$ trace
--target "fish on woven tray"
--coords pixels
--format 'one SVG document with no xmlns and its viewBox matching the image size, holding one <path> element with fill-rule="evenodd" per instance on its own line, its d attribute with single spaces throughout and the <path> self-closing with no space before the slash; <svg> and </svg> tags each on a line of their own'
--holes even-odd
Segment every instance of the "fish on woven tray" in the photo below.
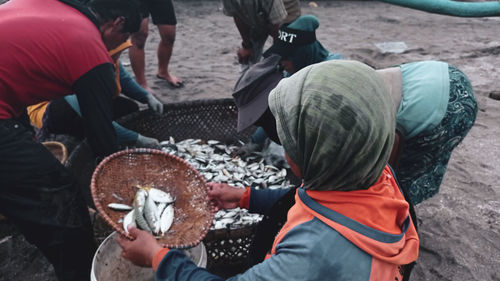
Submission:
<svg viewBox="0 0 500 281">
<path fill-rule="evenodd" d="M 143 186 L 137 185 L 138 190 L 135 196 L 133 206 L 120 203 L 112 203 L 108 204 L 108 207 L 114 210 L 121 211 L 130 211 L 123 219 L 123 228 L 128 235 L 128 226 L 134 226 L 157 235 L 164 235 L 168 230 L 172 224 L 174 219 L 174 209 L 173 205 L 176 199 L 168 193 L 150 186 Z"/>
<path fill-rule="evenodd" d="M 232 145 L 226 145 L 216 140 L 187 139 L 179 142 L 178 143 L 171 136 L 169 140 L 161 142 L 162 150 L 166 152 L 182 158 L 199 171 L 202 176 L 208 181 L 226 183 L 236 187 L 244 188 L 248 186 L 273 189 L 280 188 L 284 188 L 292 186 L 286 178 L 287 174 L 287 170 L 283 167 L 277 167 L 266 163 L 261 155 L 257 154 L 243 159 L 237 156 L 231 156 L 238 146 Z M 215 215 L 212 229 L 239 228 L 259 222 L 263 217 L 258 214 L 252 214 L 244 209 L 237 208 L 235 209 L 218 211 Z"/>
</svg>

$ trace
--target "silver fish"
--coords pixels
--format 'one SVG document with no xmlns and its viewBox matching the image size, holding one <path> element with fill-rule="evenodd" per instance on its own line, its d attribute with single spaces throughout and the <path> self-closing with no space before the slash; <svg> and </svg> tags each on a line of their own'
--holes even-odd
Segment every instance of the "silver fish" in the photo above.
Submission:
<svg viewBox="0 0 500 281">
<path fill-rule="evenodd" d="M 108 207 L 114 210 L 121 211 L 128 211 L 133 209 L 133 207 L 132 206 L 120 203 L 112 203 L 108 204 Z"/>
<path fill-rule="evenodd" d="M 169 230 L 173 222 L 174 216 L 174 210 L 173 205 L 168 205 L 170 206 L 167 206 L 161 215 L 160 222 L 160 229 L 163 236 Z"/>
<path fill-rule="evenodd" d="M 124 217 L 123 222 L 123 227 L 126 233 L 128 234 L 128 226 L 132 226 L 136 227 L 134 210 L 132 210 Z"/>
<path fill-rule="evenodd" d="M 152 196 L 153 201 L 157 203 L 171 203 L 174 201 L 172 196 L 168 193 L 156 188 L 150 188 L 148 192 L 148 194 L 151 198 Z"/>
<path fill-rule="evenodd" d="M 155 225 L 158 220 L 158 214 L 157 216 L 158 209 L 151 196 L 147 196 L 143 212 L 145 218 L 147 222 L 150 227 L 150 229 L 155 230 Z"/>
<path fill-rule="evenodd" d="M 147 192 L 147 191 L 143 189 L 139 189 L 136 194 L 134 200 L 134 213 L 135 221 L 139 227 L 143 230 L 151 232 L 151 229 L 148 224 L 145 218 L 144 217 L 143 212 L 146 200 Z"/>
</svg>

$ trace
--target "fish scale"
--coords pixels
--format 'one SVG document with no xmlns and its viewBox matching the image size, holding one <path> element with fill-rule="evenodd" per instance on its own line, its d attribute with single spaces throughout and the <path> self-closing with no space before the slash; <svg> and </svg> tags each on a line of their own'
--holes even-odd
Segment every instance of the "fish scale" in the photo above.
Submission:
<svg viewBox="0 0 500 281">
<path fill-rule="evenodd" d="M 137 185 L 138 190 L 135 194 L 133 206 L 128 206 L 133 209 L 124 217 L 122 222 L 126 233 L 128 233 L 128 226 L 133 225 L 156 235 L 160 234 L 164 235 L 172 225 L 174 217 L 174 210 L 173 205 L 177 199 L 166 192 L 151 186 L 143 186 Z M 116 207 L 123 204 L 115 203 L 110 203 L 111 206 Z M 119 206 L 121 208 L 124 206 Z"/>
</svg>

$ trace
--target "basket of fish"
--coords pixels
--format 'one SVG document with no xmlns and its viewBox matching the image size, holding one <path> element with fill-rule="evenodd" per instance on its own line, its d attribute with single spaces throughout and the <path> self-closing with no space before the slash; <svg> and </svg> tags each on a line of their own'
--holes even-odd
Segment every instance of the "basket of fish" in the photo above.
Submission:
<svg viewBox="0 0 500 281">
<path fill-rule="evenodd" d="M 288 187 L 295 183 L 292 174 L 279 165 L 274 165 L 266 162 L 265 155 L 255 154 L 245 158 L 236 157 L 233 152 L 249 139 L 255 128 L 250 128 L 242 132 L 236 132 L 238 110 L 232 99 L 216 99 L 184 102 L 164 105 L 164 113 L 160 116 L 147 110 L 134 113 L 121 118 L 118 122 L 122 125 L 143 135 L 156 138 L 161 141 L 163 152 L 182 159 L 198 171 L 200 176 L 207 182 L 224 182 L 234 186 L 243 188 L 249 186 L 260 188 L 283 188 Z M 214 219 L 209 231 L 203 240 L 208 252 L 207 269 L 222 276 L 230 276 L 244 270 L 247 262 L 248 250 L 252 240 L 253 230 L 263 217 L 259 215 L 250 213 L 244 209 L 237 209 L 219 211 L 214 215 Z M 76 172 L 82 186 L 90 186 L 89 172 L 95 167 L 95 160 L 87 143 L 83 143 L 74 150 L 69 159 L 69 168 Z"/>
<path fill-rule="evenodd" d="M 91 191 L 95 206 L 106 222 L 116 231 L 127 236 L 127 226 L 132 225 L 150 232 L 157 237 L 159 243 L 171 248 L 185 248 L 192 247 L 200 243 L 209 230 L 214 216 L 214 209 L 207 198 L 207 189 L 206 182 L 199 172 L 185 161 L 178 157 L 158 150 L 138 148 L 120 151 L 107 157 L 98 165 L 93 174 L 91 182 Z"/>
</svg>

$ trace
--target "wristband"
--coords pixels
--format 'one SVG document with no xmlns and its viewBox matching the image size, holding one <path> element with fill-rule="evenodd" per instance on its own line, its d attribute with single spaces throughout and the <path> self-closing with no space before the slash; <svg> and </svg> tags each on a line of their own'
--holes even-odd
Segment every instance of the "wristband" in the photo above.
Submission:
<svg viewBox="0 0 500 281">
<path fill-rule="evenodd" d="M 251 188 L 249 187 L 247 187 L 244 193 L 240 199 L 239 203 L 239 207 L 242 208 L 247 209 L 249 208 L 250 198 Z"/>
<path fill-rule="evenodd" d="M 167 254 L 170 249 L 168 248 L 163 248 L 157 252 L 154 256 L 152 262 L 152 269 L 156 271 L 159 265 L 166 254 Z"/>
</svg>

